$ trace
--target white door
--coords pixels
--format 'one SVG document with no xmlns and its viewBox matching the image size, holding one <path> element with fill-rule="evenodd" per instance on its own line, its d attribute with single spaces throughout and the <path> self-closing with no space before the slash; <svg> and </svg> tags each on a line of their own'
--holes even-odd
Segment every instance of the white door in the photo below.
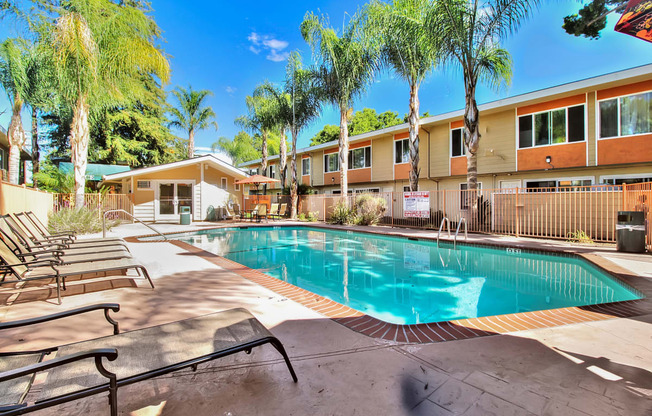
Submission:
<svg viewBox="0 0 652 416">
<path fill-rule="evenodd" d="M 500 188 L 503 189 L 509 189 L 520 188 L 521 186 L 521 181 L 519 180 L 508 180 L 506 181 L 500 181 Z"/>
<path fill-rule="evenodd" d="M 155 221 L 178 221 L 182 206 L 188 206 L 192 215 L 193 200 L 192 195 L 193 184 L 182 182 L 159 182 L 157 189 L 157 203 Z"/>
</svg>

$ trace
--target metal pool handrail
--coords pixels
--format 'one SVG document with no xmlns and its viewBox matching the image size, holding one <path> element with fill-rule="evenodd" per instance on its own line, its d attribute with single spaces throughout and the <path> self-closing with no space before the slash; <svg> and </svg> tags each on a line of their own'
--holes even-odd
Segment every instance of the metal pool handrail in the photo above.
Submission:
<svg viewBox="0 0 652 416">
<path fill-rule="evenodd" d="M 465 217 L 462 217 L 458 223 L 458 224 L 455 235 L 454 242 L 454 250 L 456 246 L 457 237 L 461 227 L 462 223 L 464 223 L 464 229 L 465 237 L 465 241 L 468 240 L 468 236 L 467 223 Z"/>
<path fill-rule="evenodd" d="M 161 236 L 165 240 L 167 240 L 167 237 L 163 234 L 157 230 L 135 217 L 130 213 L 122 209 L 116 209 L 112 210 L 109 210 L 105 212 L 104 211 L 103 220 L 103 238 L 106 238 L 106 230 L 105 223 L 107 214 L 116 212 L 120 212 L 124 213 L 128 215 L 134 220 L 142 224 L 156 233 Z"/>
<path fill-rule="evenodd" d="M 439 247 L 439 241 L 441 232 L 445 222 L 446 222 L 448 226 L 448 230 L 449 238 L 451 237 L 450 220 L 446 217 L 444 217 L 441 222 L 438 233 L 437 238 L 437 247 Z"/>
</svg>

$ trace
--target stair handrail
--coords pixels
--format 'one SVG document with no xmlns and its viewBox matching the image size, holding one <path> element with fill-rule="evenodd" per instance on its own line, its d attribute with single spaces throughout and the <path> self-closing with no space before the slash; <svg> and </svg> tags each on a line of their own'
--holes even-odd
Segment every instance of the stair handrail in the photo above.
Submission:
<svg viewBox="0 0 652 416">
<path fill-rule="evenodd" d="M 448 232 L 449 238 L 451 238 L 450 219 L 449 221 L 448 217 L 443 217 L 442 222 L 441 220 L 440 226 L 438 231 L 437 240 L 437 247 L 439 247 L 439 241 L 441 232 L 445 222 L 447 223 L 448 228 Z"/>
<path fill-rule="evenodd" d="M 457 239 L 462 223 L 464 223 L 465 242 L 467 239 L 468 241 L 468 231 L 467 222 L 465 218 L 466 217 L 462 217 L 458 223 L 454 239 L 454 250 L 456 247 L 456 243 Z"/>
<path fill-rule="evenodd" d="M 120 212 L 124 213 L 130 216 L 134 220 L 142 224 L 153 231 L 157 234 L 161 236 L 165 240 L 169 240 L 166 236 L 154 228 L 135 217 L 127 211 L 122 209 L 115 209 L 111 210 L 108 210 L 104 212 L 102 224 L 103 232 L 103 238 L 106 238 L 106 228 L 105 223 L 107 214 L 111 213 Z"/>
</svg>

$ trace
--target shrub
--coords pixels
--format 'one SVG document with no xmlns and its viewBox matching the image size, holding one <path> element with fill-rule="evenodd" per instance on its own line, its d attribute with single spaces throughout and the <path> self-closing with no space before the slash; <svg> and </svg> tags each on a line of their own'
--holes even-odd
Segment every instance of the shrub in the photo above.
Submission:
<svg viewBox="0 0 652 416">
<path fill-rule="evenodd" d="M 356 223 L 356 215 L 355 210 L 349 207 L 346 201 L 339 201 L 335 206 L 331 215 L 329 222 L 333 224 L 349 224 Z"/>
<path fill-rule="evenodd" d="M 568 242 L 574 243 L 593 244 L 594 242 L 586 232 L 582 230 L 578 230 L 574 232 L 569 232 L 567 236 L 568 240 Z"/>
<path fill-rule="evenodd" d="M 48 228 L 51 233 L 56 233 L 69 231 L 73 231 L 79 234 L 96 233 L 102 231 L 102 224 L 103 212 L 97 209 L 90 209 L 86 207 L 78 208 L 66 208 L 54 213 L 49 216 Z M 112 221 L 107 219 L 106 224 L 107 229 L 119 224 L 119 220 Z"/>
<path fill-rule="evenodd" d="M 311 211 L 313 212 L 309 212 L 306 218 L 306 221 L 310 222 L 314 222 L 318 221 L 319 217 L 318 218 L 319 214 L 317 211 Z"/>
<path fill-rule="evenodd" d="M 358 224 L 363 225 L 375 225 L 379 223 L 383 216 L 386 210 L 387 204 L 385 198 L 374 196 L 371 194 L 363 194 L 356 198 L 355 205 L 355 210 Z"/>
</svg>

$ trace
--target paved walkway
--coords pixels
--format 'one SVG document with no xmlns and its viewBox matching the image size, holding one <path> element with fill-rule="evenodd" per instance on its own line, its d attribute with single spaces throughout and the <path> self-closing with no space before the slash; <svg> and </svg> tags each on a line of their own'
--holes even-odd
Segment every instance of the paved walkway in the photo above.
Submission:
<svg viewBox="0 0 652 416">
<path fill-rule="evenodd" d="M 201 366 L 197 372 L 185 370 L 118 390 L 122 415 L 373 415 L 646 415 L 652 413 L 652 330 L 652 314 L 519 332 L 474 339 L 419 345 L 405 345 L 371 338 L 358 334 L 300 305 L 168 243 L 130 243 L 132 254 L 146 264 L 157 287 L 152 291 L 141 278 L 118 278 L 72 283 L 61 307 L 52 303 L 47 294 L 36 291 L 18 299 L 13 305 L 0 308 L 0 320 L 7 321 L 103 301 L 120 302 L 122 309 L 116 316 L 125 331 L 240 306 L 248 308 L 284 342 L 299 377 L 299 383 L 294 384 L 274 349 L 267 346 L 254 350 L 251 355 L 239 354 Z M 110 334 L 111 329 L 99 314 L 69 318 L 35 332 L 7 331 L 0 340 L 0 351 L 45 347 Z M 651 256 L 617 253 L 610 247 L 578 248 L 615 263 L 646 284 L 650 283 L 652 264 Z M 96 415 L 109 414 L 105 396 L 96 396 L 35 413 L 39 415 Z M 150 233 L 139 225 L 122 225 L 109 234 L 124 236 Z M 518 239 L 518 245 L 573 248 L 566 243 Z M 469 235 L 475 241 L 515 243 L 511 238 Z M 156 225 L 164 232 L 205 228 L 205 224 L 187 227 Z M 408 233 L 428 236 L 423 232 L 409 229 Z"/>
</svg>

